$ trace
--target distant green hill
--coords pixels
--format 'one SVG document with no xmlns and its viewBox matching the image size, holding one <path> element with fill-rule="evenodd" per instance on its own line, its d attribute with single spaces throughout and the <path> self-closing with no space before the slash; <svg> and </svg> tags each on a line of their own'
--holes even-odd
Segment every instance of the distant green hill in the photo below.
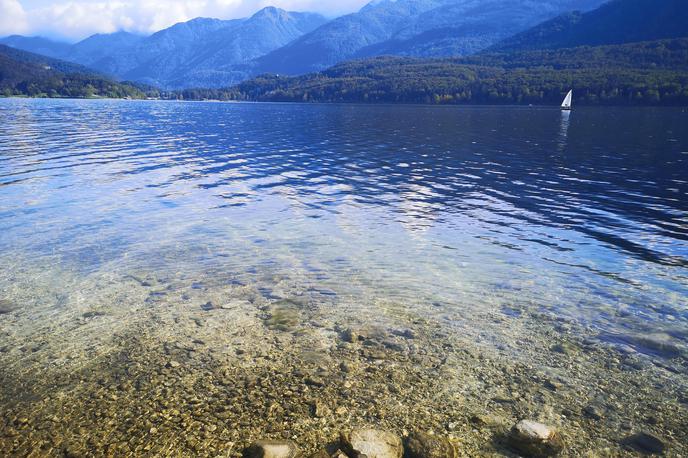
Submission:
<svg viewBox="0 0 688 458">
<path fill-rule="evenodd" d="M 118 97 L 145 98 L 145 92 L 131 84 L 116 82 L 82 66 L 5 46 L 0 44 L 0 96 L 61 97 Z"/>
<path fill-rule="evenodd" d="M 488 50 L 498 52 L 516 52 L 526 50 L 568 48 L 586 45 L 593 46 L 628 43 L 673 38 L 688 37 L 688 2 L 684 0 L 613 0 L 588 13 L 574 12 L 562 15 L 502 41 Z"/>
<path fill-rule="evenodd" d="M 322 72 L 296 77 L 262 76 L 241 84 L 214 97 L 220 96 L 242 100 L 280 101 L 471 104 L 558 104 L 570 87 L 575 89 L 574 104 L 655 105 L 688 105 L 688 39 L 671 40 L 600 47 L 586 47 L 507 54 L 496 54 L 450 59 L 421 59 L 386 57 L 342 63 Z"/>
</svg>

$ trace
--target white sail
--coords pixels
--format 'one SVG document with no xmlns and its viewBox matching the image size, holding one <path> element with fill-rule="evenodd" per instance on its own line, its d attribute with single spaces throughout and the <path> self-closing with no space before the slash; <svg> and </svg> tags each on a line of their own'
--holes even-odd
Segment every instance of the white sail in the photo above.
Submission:
<svg viewBox="0 0 688 458">
<path fill-rule="evenodd" d="M 573 91 L 571 89 L 566 96 L 561 106 L 564 109 L 571 109 L 572 103 L 572 95 Z"/>
</svg>

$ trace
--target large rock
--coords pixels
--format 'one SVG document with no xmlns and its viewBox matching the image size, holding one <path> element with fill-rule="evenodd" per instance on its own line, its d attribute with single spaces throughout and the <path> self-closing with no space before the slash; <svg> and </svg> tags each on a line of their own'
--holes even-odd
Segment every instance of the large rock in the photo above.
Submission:
<svg viewBox="0 0 688 458">
<path fill-rule="evenodd" d="M 264 440 L 253 442 L 243 453 L 244 458 L 298 458 L 301 454 L 296 444 L 290 441 Z"/>
<path fill-rule="evenodd" d="M 510 445 L 520 452 L 530 457 L 537 458 L 555 456 L 563 450 L 564 446 L 562 438 L 552 427 L 530 420 L 520 420 L 512 429 L 509 438 Z"/>
<path fill-rule="evenodd" d="M 648 334 L 636 336 L 632 338 L 632 342 L 639 346 L 644 347 L 664 357 L 672 358 L 680 356 L 683 354 L 683 349 L 677 343 L 675 338 L 666 333 L 654 333 L 652 334 Z"/>
<path fill-rule="evenodd" d="M 408 458 L 457 458 L 457 452 L 453 444 L 445 437 L 431 435 L 419 432 L 412 432 L 405 441 L 405 450 Z"/>
<path fill-rule="evenodd" d="M 352 457 L 383 458 L 401 458 L 403 454 L 403 448 L 401 439 L 394 434 L 386 431 L 371 429 L 357 429 L 350 432 L 341 432 L 341 441 L 348 454 Z"/>
<path fill-rule="evenodd" d="M 644 454 L 660 454 L 666 452 L 666 445 L 663 440 L 651 433 L 643 431 L 626 438 L 623 442 L 623 444 Z"/>
<path fill-rule="evenodd" d="M 0 299 L 0 315 L 5 314 L 7 314 L 19 309 L 20 307 L 15 303 L 9 300 L 5 299 Z"/>
</svg>

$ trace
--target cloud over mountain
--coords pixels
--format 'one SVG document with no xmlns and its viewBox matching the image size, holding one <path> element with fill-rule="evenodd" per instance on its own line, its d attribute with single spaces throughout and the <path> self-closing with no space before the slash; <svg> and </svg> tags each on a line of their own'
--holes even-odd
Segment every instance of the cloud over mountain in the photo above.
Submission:
<svg viewBox="0 0 688 458">
<path fill-rule="evenodd" d="M 75 40 L 83 38 L 94 33 L 109 33 L 121 30 L 137 33 L 148 34 L 197 17 L 209 17 L 226 19 L 249 16 L 265 6 L 276 6 L 292 11 L 312 11 L 332 16 L 356 10 L 365 4 L 367 0 L 334 0 L 325 2 L 320 0 L 59 0 L 55 1 L 39 0 L 0 0 L 0 36 L 18 33 L 26 35 L 42 35 Z"/>
</svg>

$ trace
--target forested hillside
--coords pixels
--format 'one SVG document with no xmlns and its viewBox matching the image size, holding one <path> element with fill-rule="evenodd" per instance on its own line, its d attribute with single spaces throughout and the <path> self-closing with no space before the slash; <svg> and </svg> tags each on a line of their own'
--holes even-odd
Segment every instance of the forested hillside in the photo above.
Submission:
<svg viewBox="0 0 688 458">
<path fill-rule="evenodd" d="M 116 82 L 84 67 L 31 53 L 0 45 L 0 96 L 58 97 L 72 97 L 76 98 L 91 97 L 121 97 L 142 98 L 146 96 L 142 90 L 130 84 Z"/>
<path fill-rule="evenodd" d="M 575 89 L 574 103 L 593 105 L 607 104 L 622 105 L 688 105 L 688 38 L 656 42 L 592 48 L 588 47 L 507 55 L 489 55 L 450 59 L 419 59 L 387 57 L 343 63 L 325 71 L 298 77 L 261 76 L 215 96 L 242 100 L 271 101 L 363 102 L 462 104 L 558 104 L 569 89 Z"/>
</svg>

